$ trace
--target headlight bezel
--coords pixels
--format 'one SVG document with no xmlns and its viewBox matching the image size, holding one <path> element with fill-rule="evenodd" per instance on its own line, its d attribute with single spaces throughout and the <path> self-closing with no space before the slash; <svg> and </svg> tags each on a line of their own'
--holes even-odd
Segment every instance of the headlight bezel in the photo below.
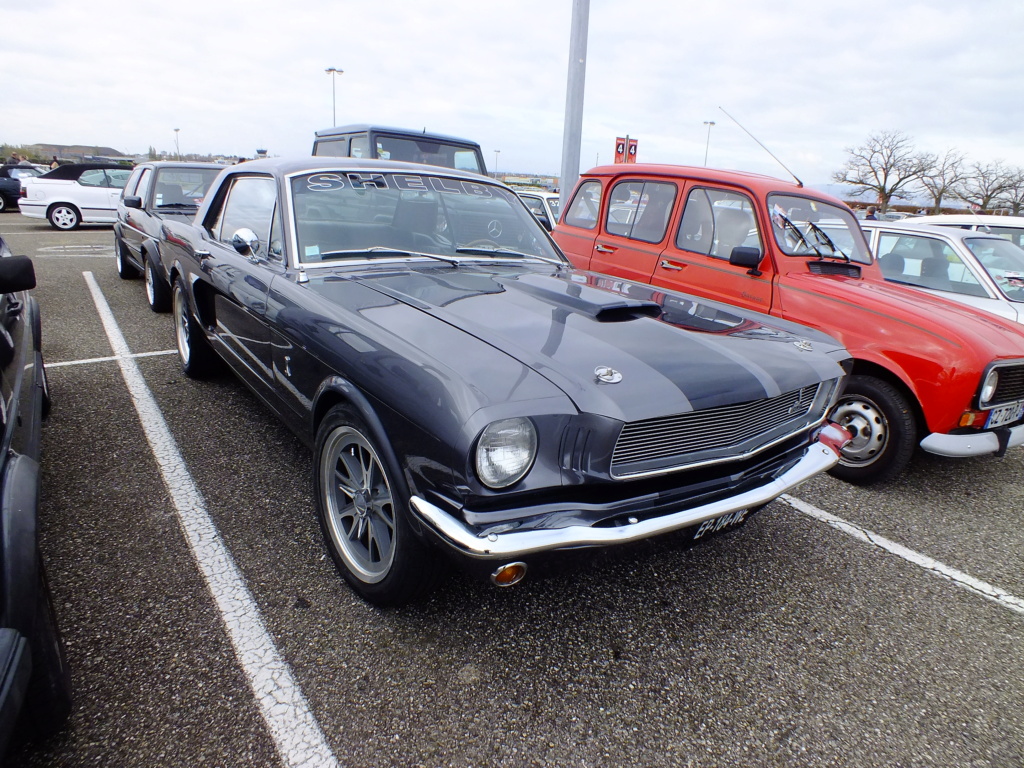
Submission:
<svg viewBox="0 0 1024 768">
<path fill-rule="evenodd" d="M 483 428 L 474 443 L 473 466 L 476 477 L 483 486 L 492 490 L 504 490 L 518 483 L 530 472 L 537 459 L 539 443 L 537 427 L 530 418 L 522 416 L 494 420 Z M 501 457 L 501 451 L 512 454 Z"/>
<path fill-rule="evenodd" d="M 998 389 L 999 379 L 999 371 L 998 367 L 993 367 L 986 373 L 979 391 L 978 400 L 979 408 L 986 410 L 994 406 L 992 401 L 995 396 Z"/>
</svg>

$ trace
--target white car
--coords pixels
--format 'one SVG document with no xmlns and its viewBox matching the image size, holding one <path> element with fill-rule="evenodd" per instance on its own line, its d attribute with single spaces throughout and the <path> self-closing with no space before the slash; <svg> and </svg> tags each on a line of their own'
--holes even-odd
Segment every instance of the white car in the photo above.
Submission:
<svg viewBox="0 0 1024 768">
<path fill-rule="evenodd" d="M 915 217 L 907 219 L 908 223 L 959 228 L 983 232 L 998 235 L 1010 240 L 1019 246 L 1024 247 L 1024 216 L 1008 216 L 985 214 L 944 214 Z"/>
<path fill-rule="evenodd" d="M 113 223 L 116 219 L 117 205 L 122 191 L 131 173 L 131 168 L 111 164 L 83 163 L 60 166 L 40 176 L 22 180 L 22 196 L 19 202 L 20 212 L 26 217 L 47 219 L 54 228 L 62 230 L 72 230 L 84 223 Z"/>
<path fill-rule="evenodd" d="M 943 227 L 906 222 L 860 221 L 873 253 L 887 280 L 912 286 L 933 294 L 1024 324 L 1024 250 L 1000 235 L 949 226 Z"/>
<path fill-rule="evenodd" d="M 517 194 L 547 230 L 551 230 L 558 221 L 560 195 L 546 190 L 532 189 L 516 189 Z"/>
</svg>

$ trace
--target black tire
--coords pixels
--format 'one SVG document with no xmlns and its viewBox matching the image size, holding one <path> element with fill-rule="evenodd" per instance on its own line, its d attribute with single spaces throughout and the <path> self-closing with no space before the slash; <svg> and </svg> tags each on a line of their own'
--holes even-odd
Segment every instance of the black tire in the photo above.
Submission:
<svg viewBox="0 0 1024 768">
<path fill-rule="evenodd" d="M 357 412 L 348 405 L 337 405 L 328 412 L 318 429 L 314 468 L 318 518 L 327 547 L 338 571 L 356 593 L 368 602 L 381 606 L 402 605 L 422 597 L 435 587 L 444 569 L 438 559 L 413 532 L 409 523 L 408 497 L 400 474 Z"/>
<path fill-rule="evenodd" d="M 159 313 L 165 313 L 171 310 L 171 288 L 153 265 L 151 255 L 146 253 L 144 263 L 144 271 L 147 301 L 152 311 Z"/>
<path fill-rule="evenodd" d="M 47 217 L 51 226 L 56 229 L 66 231 L 77 229 L 81 223 L 81 215 L 78 209 L 74 205 L 63 203 L 52 205 L 47 213 Z"/>
<path fill-rule="evenodd" d="M 172 306 L 177 348 L 182 371 L 191 378 L 204 378 L 217 368 L 217 359 L 205 336 L 203 330 L 195 319 L 190 309 L 185 287 L 179 278 L 175 282 L 172 294 Z"/>
<path fill-rule="evenodd" d="M 46 738 L 62 728 L 70 715 L 72 704 L 71 672 L 68 665 L 64 643 L 58 628 L 51 594 L 40 555 L 38 567 L 36 610 L 33 632 L 29 638 L 32 662 L 32 667 L 25 704 L 24 716 L 30 738 Z"/>
<path fill-rule="evenodd" d="M 125 247 L 120 237 L 115 234 L 114 242 L 115 254 L 115 264 L 118 275 L 123 279 L 135 279 L 139 277 L 139 272 L 136 267 L 129 262 L 125 256 Z"/>
<path fill-rule="evenodd" d="M 4 212 L 8 207 L 6 199 L 3 195 L 0 195 L 0 213 Z"/>
<path fill-rule="evenodd" d="M 916 447 L 917 421 L 912 407 L 905 395 L 895 386 L 873 376 L 853 375 L 848 382 L 845 392 L 829 417 L 853 433 L 853 440 L 843 449 L 840 461 L 830 472 L 831 476 L 856 484 L 865 485 L 889 480 L 903 471 L 909 462 Z"/>
</svg>

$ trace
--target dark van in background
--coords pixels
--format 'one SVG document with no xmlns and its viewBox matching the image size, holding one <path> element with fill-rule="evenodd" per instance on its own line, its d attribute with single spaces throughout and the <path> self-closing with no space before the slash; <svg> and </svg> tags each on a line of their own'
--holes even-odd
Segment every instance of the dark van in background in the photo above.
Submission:
<svg viewBox="0 0 1024 768">
<path fill-rule="evenodd" d="M 316 131 L 312 155 L 393 160 L 429 164 L 487 175 L 486 169 L 480 145 L 473 141 L 445 135 L 394 128 L 361 124 L 355 124 Z"/>
</svg>

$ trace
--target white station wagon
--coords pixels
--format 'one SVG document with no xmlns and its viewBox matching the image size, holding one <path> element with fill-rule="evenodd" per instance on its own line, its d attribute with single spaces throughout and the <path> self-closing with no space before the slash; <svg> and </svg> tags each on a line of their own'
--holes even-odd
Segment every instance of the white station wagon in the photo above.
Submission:
<svg viewBox="0 0 1024 768">
<path fill-rule="evenodd" d="M 1002 235 L 948 226 L 939 227 L 908 222 L 860 221 L 861 226 L 887 280 L 904 284 L 995 314 L 1019 323 L 1024 323 L 1024 250 Z"/>
</svg>

